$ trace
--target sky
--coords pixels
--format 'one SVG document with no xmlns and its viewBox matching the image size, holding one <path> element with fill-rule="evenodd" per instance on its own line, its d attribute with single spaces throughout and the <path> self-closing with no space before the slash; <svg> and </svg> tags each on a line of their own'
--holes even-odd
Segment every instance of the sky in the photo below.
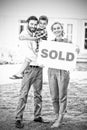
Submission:
<svg viewBox="0 0 87 130">
<path fill-rule="evenodd" d="M 1 15 L 8 16 L 15 16 L 13 17 L 20 16 L 25 16 L 34 15 L 38 16 L 44 14 L 48 15 L 50 17 L 58 17 L 56 16 L 63 17 L 74 17 L 74 18 L 78 16 L 79 18 L 81 17 L 85 17 L 83 18 L 87 17 L 87 13 L 86 15 L 87 9 L 87 0 L 0 0 L 0 15 L 3 16 Z"/>
</svg>

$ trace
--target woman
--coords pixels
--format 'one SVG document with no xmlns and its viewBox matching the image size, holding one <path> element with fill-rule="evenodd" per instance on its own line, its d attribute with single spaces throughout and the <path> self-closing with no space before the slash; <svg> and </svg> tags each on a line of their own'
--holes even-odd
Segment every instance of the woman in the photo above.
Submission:
<svg viewBox="0 0 87 130">
<path fill-rule="evenodd" d="M 48 71 L 48 76 L 49 82 L 50 92 L 52 99 L 52 101 L 56 117 L 56 119 L 54 123 L 51 127 L 59 127 L 63 120 L 64 115 L 66 111 L 67 97 L 67 89 L 69 81 L 69 71 L 57 69 L 51 68 L 49 68 Z M 55 39 L 52 41 L 61 42 L 67 42 L 63 44 L 68 44 L 67 41 L 68 43 L 67 39 L 65 39 L 63 38 L 64 34 L 64 32 L 62 24 L 58 22 L 55 22 L 51 27 L 51 29 L 54 35 L 55 35 Z"/>
</svg>

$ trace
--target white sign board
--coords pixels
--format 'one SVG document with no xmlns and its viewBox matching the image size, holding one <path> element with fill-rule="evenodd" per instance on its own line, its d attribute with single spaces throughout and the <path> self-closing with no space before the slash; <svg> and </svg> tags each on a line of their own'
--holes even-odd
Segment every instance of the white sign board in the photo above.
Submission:
<svg viewBox="0 0 87 130">
<path fill-rule="evenodd" d="M 74 69 L 76 65 L 76 57 L 75 48 L 73 44 L 63 42 L 47 41 L 44 41 L 40 42 L 39 46 L 39 50 L 38 57 L 37 61 L 39 65 L 42 65 L 47 67 L 59 69 L 68 70 Z"/>
</svg>

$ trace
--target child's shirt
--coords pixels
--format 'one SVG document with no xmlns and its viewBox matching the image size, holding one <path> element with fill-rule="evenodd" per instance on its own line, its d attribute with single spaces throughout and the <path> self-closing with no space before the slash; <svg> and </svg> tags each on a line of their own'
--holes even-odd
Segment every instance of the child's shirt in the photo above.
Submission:
<svg viewBox="0 0 87 130">
<path fill-rule="evenodd" d="M 38 28 L 35 34 L 36 37 L 40 37 L 40 39 L 45 40 L 47 40 L 48 37 L 47 30 L 45 29 Z"/>
<path fill-rule="evenodd" d="M 45 29 L 38 28 L 35 34 L 35 37 L 39 38 L 38 37 L 40 38 L 37 40 L 37 51 L 39 49 L 39 45 L 40 39 L 43 40 L 47 40 L 48 37 L 47 30 Z"/>
</svg>

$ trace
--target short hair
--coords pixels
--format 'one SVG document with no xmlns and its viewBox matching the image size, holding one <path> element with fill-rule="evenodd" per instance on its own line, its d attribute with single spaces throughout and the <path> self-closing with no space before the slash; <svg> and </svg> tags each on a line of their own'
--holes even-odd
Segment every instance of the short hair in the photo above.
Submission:
<svg viewBox="0 0 87 130">
<path fill-rule="evenodd" d="M 37 22 L 38 23 L 39 23 L 38 18 L 35 16 L 30 16 L 26 21 L 28 24 L 30 20 L 36 20 Z"/>
<path fill-rule="evenodd" d="M 47 23 L 48 25 L 48 20 L 47 16 L 43 15 L 39 17 L 39 22 L 41 20 L 45 20 Z"/>
<path fill-rule="evenodd" d="M 63 26 L 60 22 L 56 22 L 52 24 L 51 29 L 53 32 L 53 26 L 57 24 L 59 24 L 61 26 L 62 32 L 62 36 L 64 36 L 64 31 Z"/>
</svg>

